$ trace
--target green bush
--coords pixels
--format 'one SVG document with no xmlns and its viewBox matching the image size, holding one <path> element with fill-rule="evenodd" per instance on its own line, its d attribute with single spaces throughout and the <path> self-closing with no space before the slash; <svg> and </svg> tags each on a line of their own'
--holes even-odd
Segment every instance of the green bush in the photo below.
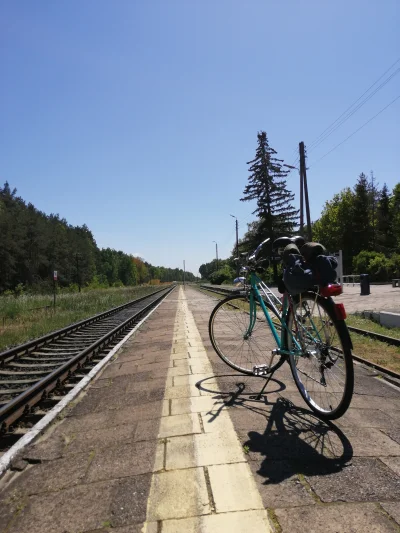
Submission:
<svg viewBox="0 0 400 533">
<path fill-rule="evenodd" d="M 235 276 L 235 272 L 228 265 L 224 265 L 224 267 L 214 272 L 209 276 L 209 280 L 211 284 L 219 285 L 224 283 L 225 282 L 229 282 L 227 283 L 232 284 Z"/>
<path fill-rule="evenodd" d="M 399 278 L 400 276 L 400 255 L 396 253 L 395 253 L 390 257 L 389 262 L 389 266 L 390 278 Z"/>
<path fill-rule="evenodd" d="M 96 275 L 95 275 L 92 280 L 85 288 L 85 289 L 90 290 L 108 288 L 109 286 L 108 282 L 105 276 L 101 275 L 100 276 Z"/>
<path fill-rule="evenodd" d="M 358 255 L 353 258 L 353 272 L 356 274 L 366 273 L 370 275 L 371 281 L 390 281 L 392 278 L 400 275 L 400 255 L 396 253 L 387 258 L 383 253 L 379 252 L 367 251 L 363 250 Z"/>
</svg>

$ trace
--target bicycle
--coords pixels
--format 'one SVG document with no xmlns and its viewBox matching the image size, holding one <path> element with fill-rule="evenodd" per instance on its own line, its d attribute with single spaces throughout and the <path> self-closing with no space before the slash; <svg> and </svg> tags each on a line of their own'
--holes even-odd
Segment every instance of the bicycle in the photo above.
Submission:
<svg viewBox="0 0 400 533">
<path fill-rule="evenodd" d="M 264 377 L 266 382 L 257 397 L 259 399 L 276 370 L 288 361 L 296 385 L 305 402 L 319 416 L 328 420 L 336 419 L 343 415 L 350 405 L 354 387 L 354 371 L 351 351 L 352 345 L 345 321 L 346 316 L 343 304 L 335 304 L 332 297 L 341 293 L 341 286 L 337 284 L 321 287 L 317 286 L 298 295 L 294 296 L 285 291 L 281 299 L 255 274 L 263 260 L 256 260 L 262 247 L 271 239 L 265 239 L 252 254 L 243 254 L 246 264 L 240 269 L 246 276 L 242 278 L 243 286 L 238 292 L 223 299 L 214 307 L 209 320 L 209 334 L 212 345 L 221 359 L 232 368 L 244 374 Z M 266 362 L 268 351 L 271 358 Z"/>
</svg>

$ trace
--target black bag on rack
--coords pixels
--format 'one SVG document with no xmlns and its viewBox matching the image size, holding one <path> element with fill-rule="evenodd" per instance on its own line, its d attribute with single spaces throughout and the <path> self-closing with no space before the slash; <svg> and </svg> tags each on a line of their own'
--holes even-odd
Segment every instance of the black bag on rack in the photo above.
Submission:
<svg viewBox="0 0 400 533">
<path fill-rule="evenodd" d="M 307 243 L 308 248 L 303 255 L 303 246 L 302 251 L 302 255 L 295 253 L 290 253 L 295 249 L 288 249 L 294 245 L 289 245 L 284 252 L 284 261 L 286 265 L 283 276 L 283 280 L 286 287 L 290 293 L 295 295 L 318 286 L 325 286 L 336 281 L 336 276 L 337 261 L 335 257 L 323 255 L 315 255 L 324 249 L 319 243 Z M 304 256 L 304 254 L 308 258 L 307 262 Z"/>
<path fill-rule="evenodd" d="M 305 291 L 312 288 L 314 284 L 313 281 L 313 273 L 302 256 L 297 254 L 289 254 L 286 259 L 286 266 L 283 275 L 283 280 L 288 292 L 294 295 Z"/>
</svg>

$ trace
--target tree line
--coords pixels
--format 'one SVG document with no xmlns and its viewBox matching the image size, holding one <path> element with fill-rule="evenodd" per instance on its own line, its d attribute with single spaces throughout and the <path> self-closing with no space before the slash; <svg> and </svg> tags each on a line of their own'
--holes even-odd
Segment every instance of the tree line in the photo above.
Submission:
<svg viewBox="0 0 400 533">
<path fill-rule="evenodd" d="M 380 189 L 372 172 L 368 178 L 365 173 L 360 174 L 353 188 L 347 187 L 335 195 L 331 200 L 326 202 L 320 217 L 313 225 L 313 238 L 324 244 L 331 251 L 343 250 L 344 273 L 369 273 L 374 281 L 387 281 L 400 274 L 400 183 L 396 184 L 391 192 L 385 183 Z"/>
<path fill-rule="evenodd" d="M 183 270 L 154 266 L 140 258 L 110 248 L 99 249 L 91 232 L 87 226 L 71 226 L 65 219 L 53 214 L 47 215 L 17 196 L 17 191 L 6 182 L 0 190 L 0 292 L 28 289 L 32 291 L 46 291 L 52 288 L 53 271 L 57 271 L 59 286 L 79 289 L 88 286 L 94 288 L 164 282 L 183 281 Z M 195 281 L 196 277 L 190 272 L 186 272 L 186 281 Z"/>
<path fill-rule="evenodd" d="M 348 187 L 334 195 L 333 199 L 326 202 L 319 219 L 312 224 L 313 240 L 322 243 L 330 252 L 343 251 L 344 274 L 368 273 L 374 281 L 389 281 L 393 276 L 400 277 L 400 183 L 396 184 L 391 192 L 385 183 L 380 189 L 372 172 L 368 178 L 365 173 L 360 174 L 353 188 Z M 249 174 L 241 201 L 256 201 L 256 207 L 253 213 L 257 218 L 248 225 L 248 229 L 239 243 L 239 251 L 253 251 L 260 242 L 269 237 L 270 241 L 263 251 L 264 256 L 270 260 L 263 276 L 264 280 L 269 282 L 276 281 L 280 275 L 282 266 L 274 257 L 272 246 L 274 239 L 283 235 L 292 235 L 299 232 L 298 220 L 300 212 L 293 207 L 294 194 L 287 188 L 286 178 L 291 168 L 278 158 L 277 152 L 270 146 L 266 132 L 258 132 L 255 158 L 247 163 Z M 202 264 L 199 270 L 202 277 L 214 283 L 231 283 L 235 275 L 235 265 L 233 259 L 237 252 L 234 245 L 231 256 L 217 265 L 215 260 Z"/>
</svg>

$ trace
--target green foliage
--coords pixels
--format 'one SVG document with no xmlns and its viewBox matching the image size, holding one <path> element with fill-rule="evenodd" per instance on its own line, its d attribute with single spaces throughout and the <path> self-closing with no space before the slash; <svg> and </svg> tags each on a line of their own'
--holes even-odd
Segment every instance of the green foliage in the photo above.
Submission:
<svg viewBox="0 0 400 533">
<path fill-rule="evenodd" d="M 396 253 L 395 253 L 393 254 L 392 254 L 389 260 L 390 262 L 389 268 L 390 268 L 391 277 L 398 278 L 400 277 L 400 254 Z"/>
<path fill-rule="evenodd" d="M 295 195 L 287 189 L 286 178 L 289 170 L 285 169 L 282 161 L 276 157 L 277 152 L 269 146 L 267 135 L 262 130 L 257 136 L 258 144 L 255 157 L 252 161 L 248 162 L 250 174 L 248 178 L 248 184 L 244 189 L 241 201 L 251 201 L 256 200 L 257 206 L 254 212 L 259 219 L 252 229 L 255 233 L 251 238 L 259 243 L 268 237 L 271 239 L 267 246 L 268 255 L 272 257 L 272 244 L 276 237 L 283 235 L 290 235 L 293 231 L 298 219 L 298 212 L 292 204 Z M 275 275 L 277 275 L 275 263 L 273 267 Z"/>
<path fill-rule="evenodd" d="M 234 271 L 229 265 L 225 263 L 225 265 L 211 274 L 208 279 L 213 284 L 219 285 L 224 283 L 228 283 L 232 284 L 235 276 L 235 272 Z"/>
<path fill-rule="evenodd" d="M 72 226 L 55 214 L 47 215 L 39 211 L 31 204 L 26 204 L 6 182 L 3 188 L 0 187 L 0 293 L 13 290 L 16 297 L 26 291 L 37 294 L 54 291 L 52 278 L 54 269 L 58 272 L 57 286 L 61 290 L 71 291 L 87 288 L 103 288 L 115 286 L 131 286 L 149 282 L 153 277 L 163 281 L 183 281 L 183 271 L 179 269 L 169 269 L 162 267 L 155 267 L 128 254 L 108 248 L 99 250 L 92 234 L 86 225 Z M 189 271 L 186 275 L 187 281 L 193 281 L 197 278 Z M 155 276 L 153 270 L 157 271 Z"/>
<path fill-rule="evenodd" d="M 228 259 L 221 260 L 220 258 L 218 261 L 218 265 L 216 259 L 215 259 L 210 262 L 200 265 L 199 271 L 203 280 L 208 280 L 212 282 L 211 279 L 212 275 L 218 271 L 227 272 L 224 267 L 228 267 L 228 272 L 234 272 L 234 269 L 232 269 L 232 262 Z M 234 276 L 234 273 L 231 275 Z M 233 281 L 233 276 L 232 279 Z"/>
<path fill-rule="evenodd" d="M 378 250 L 386 253 L 395 248 L 396 240 L 393 230 L 393 216 L 394 214 L 391 209 L 390 202 L 390 191 L 385 183 L 379 194 L 378 198 L 376 218 L 376 247 Z"/>
<path fill-rule="evenodd" d="M 369 274 L 372 281 L 389 281 L 394 277 L 398 277 L 400 274 L 400 255 L 396 253 L 393 254 L 389 257 L 385 256 L 382 252 L 366 251 L 361 251 L 358 255 L 353 258 L 353 271 L 358 274 L 365 273 Z"/>
<path fill-rule="evenodd" d="M 366 175 L 361 173 L 353 190 L 347 188 L 336 194 L 331 201 L 326 202 L 320 218 L 313 224 L 313 232 L 314 240 L 322 243 L 330 251 L 343 250 L 344 273 L 352 272 L 357 273 L 363 272 L 370 273 L 374 280 L 380 280 L 389 279 L 397 264 L 390 261 L 393 254 L 400 252 L 400 184 L 395 185 L 392 195 L 385 184 L 380 192 L 371 173 L 371 183 L 367 180 Z M 384 254 L 379 256 L 368 255 L 369 252 Z M 389 262 L 385 261 L 385 256 Z"/>
<path fill-rule="evenodd" d="M 369 250 L 372 243 L 372 211 L 370 211 L 370 202 L 369 185 L 368 180 L 365 174 L 361 173 L 354 188 L 353 202 L 351 212 L 351 222 L 353 234 L 352 247 L 352 252 L 355 256 L 357 254 L 362 250 Z M 346 222 L 349 226 L 349 221 Z"/>
<path fill-rule="evenodd" d="M 17 297 L 23 294 L 25 290 L 24 284 L 22 283 L 18 283 L 14 290 L 14 295 Z"/>
</svg>

